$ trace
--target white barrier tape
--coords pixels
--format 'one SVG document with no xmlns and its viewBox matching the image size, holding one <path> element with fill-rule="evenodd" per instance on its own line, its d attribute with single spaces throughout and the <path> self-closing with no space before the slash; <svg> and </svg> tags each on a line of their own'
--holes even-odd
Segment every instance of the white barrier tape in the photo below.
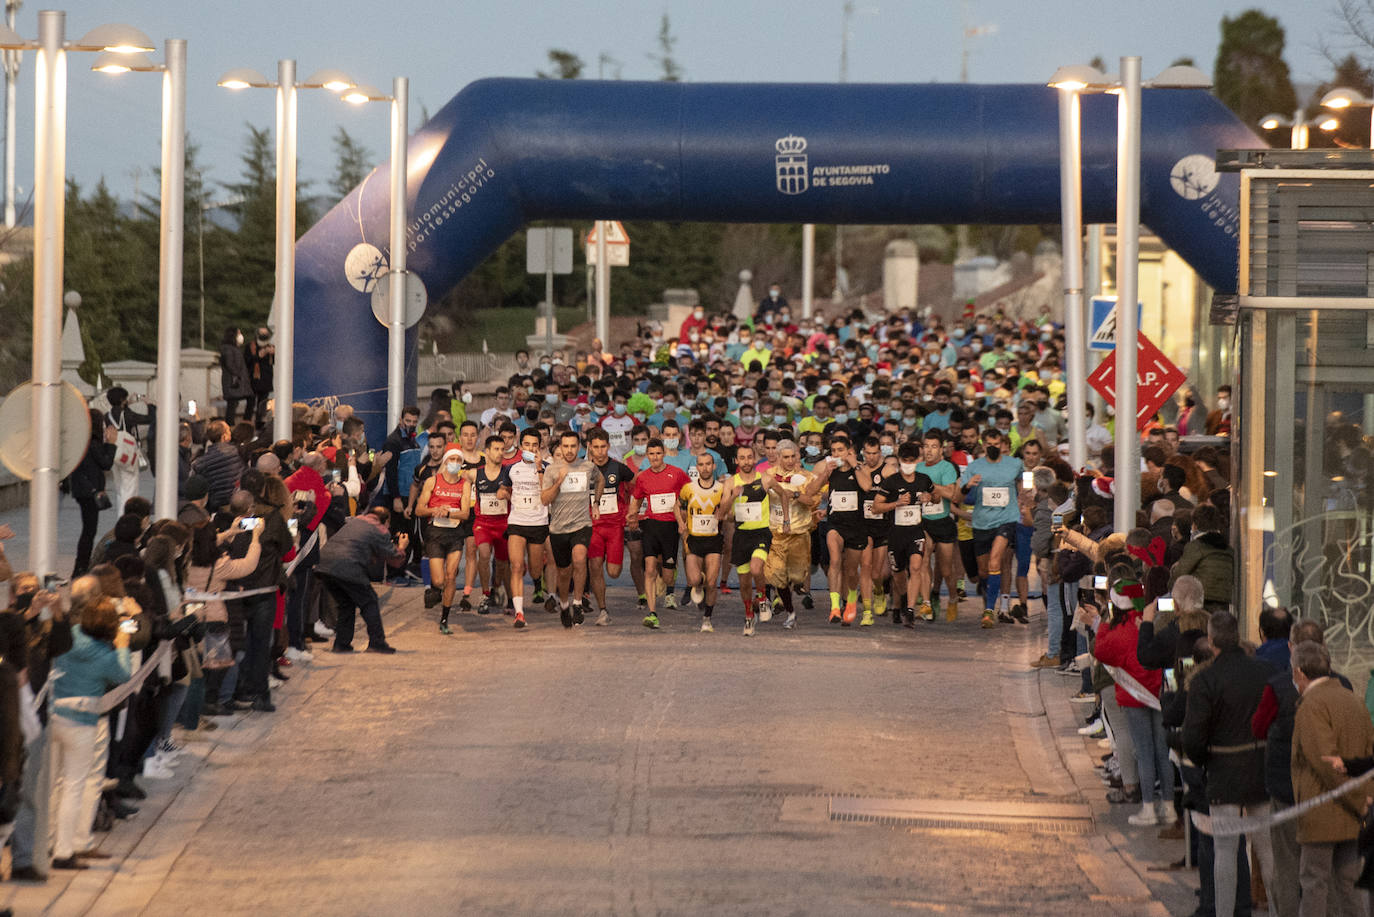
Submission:
<svg viewBox="0 0 1374 917">
<path fill-rule="evenodd" d="M 71 697 L 55 699 L 53 703 L 54 708 L 75 710 L 103 714 L 110 712 L 139 689 L 143 683 L 162 661 L 170 656 L 173 648 L 171 641 L 164 641 L 152 655 L 140 667 L 129 680 L 98 698 L 94 697 Z M 35 710 L 47 693 L 49 687 L 64 674 L 57 670 L 45 685 L 43 690 L 35 701 Z"/>
<path fill-rule="evenodd" d="M 1162 709 L 1159 698 L 1126 671 L 1120 668 L 1102 663 L 1103 667 L 1112 677 L 1115 683 L 1126 690 L 1129 694 L 1148 708 L 1158 711 Z"/>
<path fill-rule="evenodd" d="M 227 591 L 212 593 L 188 587 L 184 592 L 184 602 L 229 601 L 278 592 L 277 586 L 245 590 Z M 285 566 L 284 573 L 287 577 L 291 576 L 307 554 L 312 550 L 320 535 L 320 529 L 318 526 L 306 541 L 298 550 L 296 555 L 290 563 Z"/>
<path fill-rule="evenodd" d="M 1194 824 L 1201 832 L 1217 837 L 1233 836 L 1247 834 L 1295 819 L 1338 798 L 1374 778 L 1374 769 L 1360 776 L 1349 780 L 1337 787 L 1296 805 L 1271 814 L 1250 816 L 1214 816 L 1194 811 L 1191 815 Z"/>
</svg>

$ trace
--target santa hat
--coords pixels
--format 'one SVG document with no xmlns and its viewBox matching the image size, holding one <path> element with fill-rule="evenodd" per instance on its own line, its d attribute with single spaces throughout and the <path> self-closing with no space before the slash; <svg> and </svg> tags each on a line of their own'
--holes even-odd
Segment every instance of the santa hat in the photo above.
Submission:
<svg viewBox="0 0 1374 917">
<path fill-rule="evenodd" d="M 1164 560 L 1166 545 L 1161 537 L 1155 536 L 1147 546 L 1139 547 L 1128 545 L 1127 550 L 1130 555 L 1140 559 L 1147 568 L 1161 565 Z"/>
<path fill-rule="evenodd" d="M 1137 582 L 1123 579 L 1111 588 L 1110 595 L 1111 604 L 1116 608 L 1123 610 L 1132 608 L 1137 611 L 1143 611 L 1145 605 L 1143 584 Z"/>
<path fill-rule="evenodd" d="M 1095 494 L 1104 499 L 1114 499 L 1114 479 L 1110 477 L 1100 476 L 1094 478 L 1091 486 Z"/>
</svg>

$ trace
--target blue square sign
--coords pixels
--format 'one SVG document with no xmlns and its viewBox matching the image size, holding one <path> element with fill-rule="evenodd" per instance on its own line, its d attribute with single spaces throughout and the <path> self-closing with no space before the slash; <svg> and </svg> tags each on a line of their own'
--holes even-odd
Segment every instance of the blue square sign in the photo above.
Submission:
<svg viewBox="0 0 1374 917">
<path fill-rule="evenodd" d="M 1095 350 L 1110 351 L 1116 348 L 1116 318 L 1115 313 L 1116 297 L 1096 297 L 1091 300 L 1091 319 L 1089 348 Z M 1137 303 L 1137 328 L 1139 328 L 1144 303 Z"/>
</svg>

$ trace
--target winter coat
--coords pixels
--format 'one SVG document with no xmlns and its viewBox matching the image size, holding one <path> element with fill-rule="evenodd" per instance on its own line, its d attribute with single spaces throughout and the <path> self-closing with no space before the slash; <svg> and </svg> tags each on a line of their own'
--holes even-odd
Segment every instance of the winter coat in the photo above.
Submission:
<svg viewBox="0 0 1374 917">
<path fill-rule="evenodd" d="M 369 571 L 378 560 L 397 567 L 404 562 L 405 554 L 392 543 L 389 531 L 372 516 L 364 515 L 350 518 L 336 534 L 331 536 L 320 552 L 319 561 L 315 569 L 317 574 L 330 577 L 341 582 L 366 585 L 370 580 Z"/>
<path fill-rule="evenodd" d="M 253 394 L 249 382 L 248 369 L 242 349 L 232 343 L 223 343 L 220 348 L 220 361 L 222 394 L 225 399 L 244 399 Z"/>
<path fill-rule="evenodd" d="M 1121 669 L 1158 697 L 1162 686 L 1162 672 L 1158 669 L 1147 669 L 1138 662 L 1136 650 L 1139 636 L 1138 626 L 1140 618 L 1139 612 L 1132 611 L 1126 620 L 1114 626 L 1104 623 L 1098 633 L 1093 646 L 1093 656 L 1102 663 Z M 1146 705 L 1118 683 L 1115 687 L 1115 695 L 1118 704 L 1123 707 L 1142 707 Z"/>
<path fill-rule="evenodd" d="M 1210 606 L 1215 603 L 1226 605 L 1234 601 L 1234 552 L 1220 533 L 1207 532 L 1201 534 L 1188 543 L 1179 560 L 1170 571 L 1170 589 L 1181 575 L 1191 575 L 1200 580 L 1203 586 L 1205 602 Z"/>
<path fill-rule="evenodd" d="M 110 644 L 90 637 L 77 625 L 72 625 L 72 648 L 60 658 L 61 676 L 53 683 L 54 713 L 80 725 L 94 726 L 99 722 L 100 714 L 95 712 L 93 703 L 63 703 L 69 699 L 96 700 L 108 691 L 128 680 L 132 673 L 130 650 L 126 647 L 117 649 Z"/>
<path fill-rule="evenodd" d="M 78 500 L 93 498 L 100 492 L 106 489 L 105 472 L 112 468 L 116 452 L 116 444 L 104 442 L 104 428 L 93 431 L 87 450 L 81 461 L 67 479 L 72 497 Z"/>
<path fill-rule="evenodd" d="M 209 496 L 206 507 L 209 512 L 214 512 L 227 504 L 240 477 L 246 466 L 237 448 L 232 443 L 223 442 L 209 445 L 204 453 L 193 462 L 192 469 L 195 474 L 206 479 L 209 487 Z"/>
<path fill-rule="evenodd" d="M 1294 723 L 1291 764 L 1294 798 L 1300 803 L 1338 786 L 1347 779 L 1321 760 L 1322 756 L 1339 756 L 1346 759 L 1369 756 L 1374 750 L 1374 724 L 1360 699 L 1332 677 L 1312 682 L 1299 701 Z M 1299 817 L 1298 838 L 1300 843 L 1330 843 L 1356 839 L 1359 833 L 1360 816 L 1364 809 L 1368 788 L 1360 787 Z"/>
<path fill-rule="evenodd" d="M 1255 739 L 1250 727 L 1268 679 L 1275 673 L 1271 664 L 1250 656 L 1238 648 L 1229 648 L 1220 652 L 1205 669 L 1196 673 L 1188 682 L 1186 712 L 1182 736 L 1183 750 L 1192 761 L 1206 770 L 1209 803 L 1247 805 L 1269 799 L 1264 780 L 1264 743 Z"/>
</svg>

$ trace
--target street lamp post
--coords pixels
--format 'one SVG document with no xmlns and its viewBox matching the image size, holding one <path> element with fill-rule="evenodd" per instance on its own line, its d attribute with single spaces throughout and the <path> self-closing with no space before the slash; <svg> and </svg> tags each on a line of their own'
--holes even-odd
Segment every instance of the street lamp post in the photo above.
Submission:
<svg viewBox="0 0 1374 917">
<path fill-rule="evenodd" d="M 1137 313 L 1140 198 L 1141 57 L 1121 57 L 1121 89 L 1118 100 L 1117 226 L 1116 381 L 1116 412 L 1114 490 L 1114 530 L 1123 534 L 1135 527 L 1136 510 L 1139 504 L 1139 469 L 1136 391 L 1138 319 Z"/>
<path fill-rule="evenodd" d="M 300 83 L 296 83 L 296 61 L 282 58 L 278 63 L 277 79 L 274 83 L 258 72 L 245 68 L 231 70 L 220 78 L 217 85 L 233 90 L 249 88 L 270 88 L 276 90 L 276 244 L 275 299 L 276 307 L 273 436 L 274 440 L 291 439 L 294 371 L 294 317 L 297 132 L 296 90 L 300 88 L 322 88 L 338 93 L 356 86 L 346 75 L 334 70 L 320 70 Z"/>
<path fill-rule="evenodd" d="M 388 379 L 387 418 L 388 430 L 398 425 L 405 402 L 405 324 L 407 190 L 408 168 L 408 77 L 394 77 L 391 97 L 371 87 L 361 86 L 343 93 L 342 99 L 355 105 L 373 101 L 391 102 L 391 186 L 389 280 L 388 293 Z M 546 297 L 552 310 L 552 294 Z M 546 327 L 552 328 L 552 314 Z"/>
<path fill-rule="evenodd" d="M 1316 127 L 1325 132 L 1333 131 L 1339 127 L 1339 120 L 1333 116 L 1306 118 L 1300 108 L 1290 117 L 1274 114 L 1266 115 L 1258 122 L 1258 126 L 1267 131 L 1287 127 L 1290 131 L 1290 149 L 1303 150 L 1308 148 L 1310 140 L 1310 127 Z M 1347 100 L 1346 105 L 1352 104 Z"/>
<path fill-rule="evenodd" d="M 186 40 L 170 39 L 165 42 L 165 61 L 162 65 L 148 63 L 132 55 L 106 53 L 99 56 L 91 69 L 109 73 L 136 71 L 163 73 L 161 160 L 159 311 L 156 395 L 157 408 L 155 446 L 156 465 L 154 511 L 156 518 L 176 518 L 177 506 L 179 428 L 184 218 Z"/>
<path fill-rule="evenodd" d="M 1374 150 L 1374 101 L 1366 97 L 1360 91 L 1344 87 L 1337 87 L 1325 94 L 1321 100 L 1320 104 L 1325 107 L 1338 110 L 1357 107 L 1367 107 L 1371 108 L 1370 147 Z"/>
<path fill-rule="evenodd" d="M 99 26 L 74 43 L 65 42 L 65 12 L 39 11 L 37 41 L 27 41 L 7 26 L 0 26 L 0 50 L 35 50 L 34 220 L 32 375 L 32 431 L 34 466 L 30 486 L 30 569 L 39 577 L 55 572 L 57 545 L 61 369 L 60 349 L 63 286 L 66 125 L 66 51 L 152 51 L 152 44 L 146 35 L 126 25 Z"/>
</svg>

